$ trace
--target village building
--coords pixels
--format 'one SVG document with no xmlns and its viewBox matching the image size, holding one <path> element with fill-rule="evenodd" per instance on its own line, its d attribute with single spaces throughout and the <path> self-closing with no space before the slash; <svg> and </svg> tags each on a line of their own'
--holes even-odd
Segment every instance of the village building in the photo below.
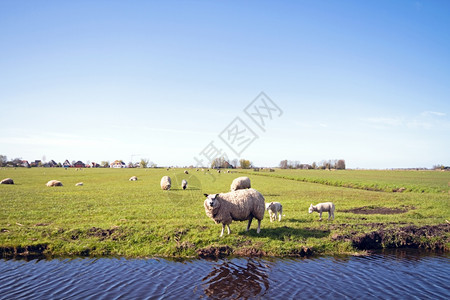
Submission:
<svg viewBox="0 0 450 300">
<path fill-rule="evenodd" d="M 115 161 L 110 164 L 110 168 L 125 168 L 127 167 L 125 163 L 124 162 L 120 160 L 117 160 Z"/>
</svg>

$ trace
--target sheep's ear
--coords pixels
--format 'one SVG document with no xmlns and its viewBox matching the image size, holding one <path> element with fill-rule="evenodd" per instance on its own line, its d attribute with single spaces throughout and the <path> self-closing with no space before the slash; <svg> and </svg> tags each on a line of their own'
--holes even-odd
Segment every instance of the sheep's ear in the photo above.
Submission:
<svg viewBox="0 0 450 300">
<path fill-rule="evenodd" d="M 211 199 L 214 200 L 215 200 L 218 194 L 213 194 L 215 195 L 212 195 Z"/>
<path fill-rule="evenodd" d="M 204 193 L 204 196 L 206 197 L 210 196 L 208 194 Z"/>
</svg>

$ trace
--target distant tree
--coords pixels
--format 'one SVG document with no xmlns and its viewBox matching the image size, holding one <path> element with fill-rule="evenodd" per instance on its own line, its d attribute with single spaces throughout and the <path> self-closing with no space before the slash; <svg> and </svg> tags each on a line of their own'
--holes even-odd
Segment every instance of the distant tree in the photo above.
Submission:
<svg viewBox="0 0 450 300">
<path fill-rule="evenodd" d="M 250 161 L 245 159 L 241 159 L 239 162 L 240 164 L 240 168 L 244 169 L 248 169 L 251 168 L 252 165 Z"/>
<path fill-rule="evenodd" d="M 346 168 L 345 161 L 344 159 L 341 159 L 337 161 L 335 168 L 337 169 L 344 170 Z"/>
<path fill-rule="evenodd" d="M 227 162 L 225 158 L 225 157 L 222 156 L 222 157 L 215 158 L 211 163 L 211 168 L 224 168 Z"/>
<path fill-rule="evenodd" d="M 231 165 L 235 168 L 237 168 L 239 163 L 239 160 L 236 158 L 231 161 Z"/>
<path fill-rule="evenodd" d="M 110 165 L 109 161 L 101 161 L 100 166 L 104 168 L 110 167 L 108 166 Z"/>
<path fill-rule="evenodd" d="M 150 160 L 149 165 L 151 168 L 157 168 L 157 164 L 151 161 Z"/>
<path fill-rule="evenodd" d="M 2 167 L 6 166 L 7 162 L 7 156 L 4 155 L 0 155 L 0 166 Z"/>
<path fill-rule="evenodd" d="M 142 158 L 140 161 L 140 164 L 139 164 L 141 168 L 147 168 L 149 163 L 149 160 L 147 159 Z"/>
<path fill-rule="evenodd" d="M 280 168 L 283 169 L 287 169 L 288 167 L 288 161 L 286 160 L 282 160 L 279 165 Z"/>
<path fill-rule="evenodd" d="M 313 170 L 314 169 L 317 169 L 317 165 L 316 162 L 313 162 L 311 166 Z"/>
</svg>

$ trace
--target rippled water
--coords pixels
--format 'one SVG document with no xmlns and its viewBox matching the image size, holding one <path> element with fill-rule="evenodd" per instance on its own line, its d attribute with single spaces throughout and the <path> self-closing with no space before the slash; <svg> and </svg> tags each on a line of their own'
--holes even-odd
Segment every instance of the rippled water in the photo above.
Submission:
<svg viewBox="0 0 450 300">
<path fill-rule="evenodd" d="M 338 299 L 365 299 L 369 298 L 390 299 L 450 299 L 450 255 L 429 254 L 424 256 L 406 251 L 398 251 L 388 254 L 377 254 L 366 257 L 327 257 L 311 259 L 259 259 L 243 258 L 217 261 L 197 260 L 179 262 L 157 259 L 138 260 L 116 259 L 90 259 L 84 258 L 60 260 L 0 260 L 0 299 L 181 299 L 191 298 L 228 299 L 296 299 L 303 298 Z"/>
</svg>

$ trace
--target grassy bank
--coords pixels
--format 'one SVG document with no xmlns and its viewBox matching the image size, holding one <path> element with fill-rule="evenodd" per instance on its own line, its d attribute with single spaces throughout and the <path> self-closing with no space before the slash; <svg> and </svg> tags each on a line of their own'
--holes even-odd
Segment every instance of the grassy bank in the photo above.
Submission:
<svg viewBox="0 0 450 300">
<path fill-rule="evenodd" d="M 190 169 L 188 176 L 179 169 L 88 169 L 83 170 L 38 168 L 28 169 L 0 169 L 0 179 L 8 177 L 14 179 L 16 185 L 0 185 L 0 247 L 3 257 L 12 253 L 39 251 L 56 256 L 90 255 L 94 256 L 115 255 L 130 257 L 193 257 L 223 254 L 248 255 L 252 254 L 282 256 L 288 255 L 353 253 L 362 250 L 353 238 L 357 236 L 361 240 L 383 229 L 383 238 L 393 235 L 401 228 L 411 226 L 413 235 L 419 232 L 413 229 L 436 225 L 443 230 L 434 235 L 427 231 L 415 241 L 399 239 L 397 246 L 407 245 L 429 247 L 450 248 L 448 226 L 444 225 L 450 216 L 449 172 L 394 171 L 312 171 L 278 170 L 272 173 L 248 172 L 253 187 L 265 196 L 266 202 L 278 201 L 283 204 L 284 216 L 282 222 L 270 223 L 267 213 L 263 221 L 261 233 L 256 235 L 256 220 L 249 232 L 245 232 L 246 222 L 235 222 L 231 224 L 232 234 L 219 238 L 221 226 L 206 217 L 203 207 L 204 193 L 227 192 L 232 180 L 242 174 L 210 173 Z M 317 213 L 308 215 L 309 204 L 333 200 L 336 206 L 336 220 L 319 222 Z M 162 191 L 158 184 L 163 175 L 169 175 L 172 179 L 172 191 Z M 65 186 L 49 188 L 44 185 L 50 179 L 61 180 Z M 359 185 L 380 186 L 388 192 L 380 192 L 363 189 Z M 406 192 L 394 194 L 391 190 L 393 186 L 407 188 Z M 310 183 L 317 179 L 344 184 L 324 184 Z M 187 179 L 189 183 L 187 191 L 181 189 L 181 179 Z M 372 213 L 381 208 L 391 209 L 391 214 Z M 397 245 L 390 238 L 388 243 L 378 245 L 389 247 Z M 131 182 L 127 180 L 135 174 L 139 181 Z M 85 182 L 83 187 L 74 186 L 79 181 Z"/>
</svg>

